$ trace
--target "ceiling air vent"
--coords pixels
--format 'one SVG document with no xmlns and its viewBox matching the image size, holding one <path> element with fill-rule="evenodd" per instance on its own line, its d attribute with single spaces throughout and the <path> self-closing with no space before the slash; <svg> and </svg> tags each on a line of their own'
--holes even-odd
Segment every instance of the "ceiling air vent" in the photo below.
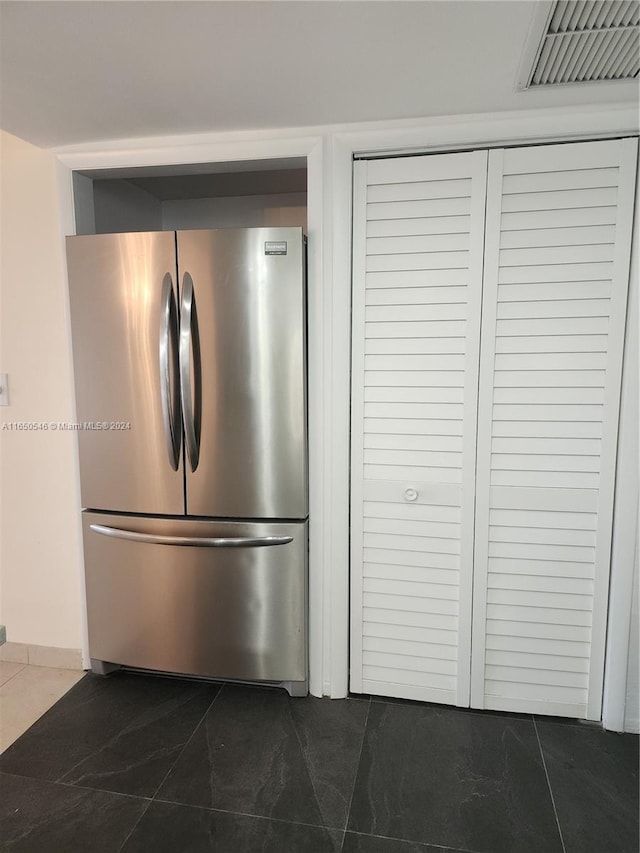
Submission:
<svg viewBox="0 0 640 853">
<path fill-rule="evenodd" d="M 530 32 L 529 41 L 523 60 L 520 88 L 532 88 L 549 85 L 631 79 L 637 77 L 639 72 L 639 39 L 640 5 L 637 0 L 557 0 L 551 3 L 540 3 Z"/>
</svg>

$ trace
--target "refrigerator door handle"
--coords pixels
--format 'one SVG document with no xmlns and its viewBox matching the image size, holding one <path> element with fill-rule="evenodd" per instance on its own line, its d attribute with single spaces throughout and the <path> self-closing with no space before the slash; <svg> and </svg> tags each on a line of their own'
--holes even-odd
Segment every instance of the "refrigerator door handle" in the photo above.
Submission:
<svg viewBox="0 0 640 853">
<path fill-rule="evenodd" d="M 91 524 L 90 529 L 95 532 L 106 536 L 150 544 L 205 547 L 265 547 L 289 544 L 293 541 L 293 536 L 239 537 L 208 537 L 186 536 L 171 536 L 142 533 L 135 531 L 98 524 Z"/>
<path fill-rule="evenodd" d="M 162 284 L 159 345 L 160 388 L 165 436 L 170 465 L 174 471 L 178 469 L 182 429 L 181 430 L 179 398 L 176 394 L 172 394 L 172 377 L 178 377 L 177 339 L 177 309 L 171 276 L 167 273 L 164 277 Z"/>
<path fill-rule="evenodd" d="M 180 362 L 180 384 L 186 449 L 192 472 L 198 468 L 200 447 L 201 405 L 201 387 L 200 350 L 197 315 L 194 286 L 191 276 L 186 272 L 183 279 L 180 320 L 179 358 Z"/>
</svg>

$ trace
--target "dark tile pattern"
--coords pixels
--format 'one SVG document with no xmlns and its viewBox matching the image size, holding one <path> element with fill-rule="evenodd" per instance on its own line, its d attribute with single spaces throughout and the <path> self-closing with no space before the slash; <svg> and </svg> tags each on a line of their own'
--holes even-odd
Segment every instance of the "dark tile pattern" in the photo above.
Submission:
<svg viewBox="0 0 640 853">
<path fill-rule="evenodd" d="M 79 682 L 29 730 L 29 736 L 21 738 L 0 757 L 0 771 L 146 797 L 153 795 L 220 690 L 220 686 L 192 681 L 120 673 L 108 678 L 88 674 Z"/>
<path fill-rule="evenodd" d="M 514 853 L 638 853 L 638 737 L 614 735 L 581 723 L 458 709 L 378 698 L 337 701 L 291 698 L 282 690 L 119 673 L 105 679 L 87 675 L 0 758 L 0 850 L 47 853 L 257 853 Z"/>
<path fill-rule="evenodd" d="M 239 853 L 246 851 L 255 853 L 340 853 L 344 831 L 254 817 L 174 804 L 153 802 L 123 848 L 123 853 L 177 853 L 183 851 L 190 853 Z"/>
<path fill-rule="evenodd" d="M 355 778 L 368 707 L 368 703 L 348 701 L 329 701 L 315 698 L 291 699 L 284 691 L 226 686 L 158 793 L 158 799 L 343 829 L 346 824 L 348 806 Z"/>
<path fill-rule="evenodd" d="M 487 853 L 563 853 L 533 722 L 447 710 L 372 702 L 349 821 L 349 829 L 371 834 Z"/>
<path fill-rule="evenodd" d="M 9 853 L 103 853 L 119 850 L 133 828 L 148 806 L 148 801 L 144 799 L 85 789 L 0 773 L 0 849 Z"/>
<path fill-rule="evenodd" d="M 447 848 L 414 842 L 348 832 L 345 836 L 344 843 L 341 853 L 458 853 Z"/>
<path fill-rule="evenodd" d="M 605 732 L 598 729 L 538 721 L 537 727 L 567 853 L 637 853 L 640 848 L 638 812 L 639 804 L 639 739 L 636 735 Z"/>
</svg>

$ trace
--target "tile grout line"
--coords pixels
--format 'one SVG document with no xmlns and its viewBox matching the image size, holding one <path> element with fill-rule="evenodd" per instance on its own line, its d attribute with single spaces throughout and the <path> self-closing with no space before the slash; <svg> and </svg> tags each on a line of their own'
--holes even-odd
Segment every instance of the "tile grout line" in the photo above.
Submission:
<svg viewBox="0 0 640 853">
<path fill-rule="evenodd" d="M 339 832 L 343 834 L 343 842 L 346 832 L 346 828 L 326 824 L 322 822 L 318 823 L 282 818 L 275 818 L 271 816 L 210 806 L 199 805 L 158 797 L 159 792 L 166 779 L 179 761 L 184 751 L 194 736 L 225 687 L 234 686 L 233 683 L 223 682 L 221 689 L 212 701 L 203 717 L 184 746 L 175 762 L 167 773 L 151 798 L 152 802 L 219 813 L 229 815 L 292 825 Z M 297 731 L 294 725 L 294 732 L 304 755 L 304 750 Z M 364 726 L 363 728 L 363 740 L 364 738 Z"/>
<path fill-rule="evenodd" d="M 77 761 L 74 765 L 67 770 L 58 778 L 54 781 L 64 784 L 67 784 L 71 786 L 80 787 L 84 787 L 81 785 L 76 785 L 72 782 L 65 782 L 63 777 L 67 776 L 82 765 L 90 756 L 85 756 Z M 123 733 L 126 733 L 129 729 L 131 724 L 130 722 L 127 726 L 118 733 L 117 738 L 121 737 Z M 113 741 L 113 736 L 107 743 L 103 744 L 97 752 L 98 753 L 103 751 L 107 745 Z M 103 790 L 109 792 L 110 789 L 96 788 L 91 788 L 94 790 Z M 157 788 L 152 796 L 147 799 L 152 799 L 153 799 L 158 790 Z M 207 713 L 212 703 L 207 707 L 205 714 Z M 181 749 L 178 759 L 181 755 L 183 751 Z M 198 727 L 201 721 L 196 725 L 196 729 Z M 162 781 L 161 784 L 164 782 L 165 776 Z M 110 791 L 113 793 L 117 793 L 119 792 Z M 215 701 L 216 695 L 213 701 Z M 142 798 L 146 799 L 148 798 L 144 797 Z M 189 739 L 190 741 L 191 735 Z"/>
<path fill-rule="evenodd" d="M 317 823 L 318 824 L 280 818 L 275 818 L 265 815 L 254 814 L 249 812 L 235 811 L 207 806 L 196 805 L 158 797 L 159 792 L 166 780 L 180 760 L 184 752 L 206 718 L 220 695 L 229 684 L 225 681 L 218 692 L 209 705 L 175 760 L 151 796 L 143 797 L 136 795 L 129 795 L 136 799 L 148 799 L 147 807 L 133 826 L 118 853 L 123 850 L 130 837 L 152 803 L 158 803 L 210 812 L 215 812 L 232 816 L 243 817 L 298 826 L 303 826 L 342 833 L 342 844 L 346 833 L 346 828 Z M 81 787 L 68 783 L 59 783 L 75 787 Z M 104 790 L 90 788 L 86 790 Z"/>
<path fill-rule="evenodd" d="M 347 815 L 347 820 L 343 835 L 341 853 L 344 849 L 347 832 L 367 838 L 377 838 L 404 843 L 412 843 L 408 840 L 389 836 L 384 836 L 373 833 L 367 833 L 356 830 L 348 830 L 349 821 L 357 779 L 359 769 L 362 755 L 370 711 L 373 704 L 380 704 L 397 705 L 402 703 L 385 702 L 384 700 L 377 701 L 373 698 L 369 697 L 369 705 L 364 725 L 359 757 Z M 460 848 L 453 848 L 447 847 L 446 849 L 452 853 L 474 853 L 474 851 Z M 427 842 L 416 842 L 427 849 L 432 846 Z"/>
<path fill-rule="evenodd" d="M 33 719 L 29 719 L 25 727 L 11 742 L 0 748 L 0 756 L 4 755 L 22 736 L 27 734 L 31 728 L 43 719 L 84 677 L 84 672 L 74 683 L 67 687 L 63 693 L 52 701 L 50 697 L 47 700 L 47 706 L 41 710 L 37 711 L 37 715 Z M 14 681 L 17 677 L 23 673 L 25 669 L 34 668 L 26 662 L 25 664 L 21 664 L 21 669 L 0 686 L 0 693 Z M 27 717 L 23 717 L 19 727 L 21 727 Z M 62 669 L 56 668 L 42 667 L 42 669 Z M 39 778 L 37 777 L 26 777 L 29 778 Z"/>
<path fill-rule="evenodd" d="M 0 774 L 9 777 L 21 778 L 33 782 L 37 782 L 55 786 L 61 786 L 76 791 L 84 792 L 88 794 L 106 794 L 110 796 L 123 797 L 132 800 L 143 801 L 147 800 L 147 805 L 138 818 L 127 835 L 122 844 L 118 849 L 118 853 L 122 850 L 132 833 L 146 813 L 153 801 L 148 798 L 124 793 L 116 792 L 76 785 L 55 780 L 41 779 L 17 773 L 8 773 L 4 770 Z"/>
<path fill-rule="evenodd" d="M 155 800 L 156 796 L 164 783 L 182 756 L 186 748 L 203 722 L 213 705 L 224 688 L 225 684 L 223 683 L 209 705 L 204 712 L 200 720 L 194 728 L 192 733 L 183 746 L 176 759 L 162 779 L 152 795 L 148 800 L 147 805 L 133 825 L 124 840 L 118 851 L 120 853 L 123 849 Z"/>
<path fill-rule="evenodd" d="M 2 688 L 9 684 L 28 664 L 18 664 L 21 668 L 15 672 L 4 681 L 0 684 L 0 688 Z"/>
<path fill-rule="evenodd" d="M 532 720 L 534 727 L 547 782 L 549 790 L 557 826 L 562 846 L 563 853 L 566 853 L 566 849 L 559 819 L 549 775 L 540 738 L 535 718 L 532 714 Z"/>
<path fill-rule="evenodd" d="M 130 838 L 141 821 L 146 814 L 152 804 L 153 800 L 149 800 L 146 806 L 127 834 L 124 840 L 121 845 L 118 849 L 118 853 L 122 851 L 128 842 Z"/>
<path fill-rule="evenodd" d="M 321 805 L 317 793 L 315 782 L 308 770 L 309 765 L 308 754 L 306 753 L 292 713 L 292 702 L 297 700 L 290 696 L 287 705 L 287 714 L 302 756 L 304 760 L 304 765 L 307 770 L 307 776 L 317 804 L 320 817 L 320 819 L 324 821 L 324 816 L 322 812 Z"/>
<path fill-rule="evenodd" d="M 423 848 L 430 853 L 437 853 L 437 851 L 446 851 L 446 853 L 479 853 L 479 851 L 468 848 L 461 848 L 448 846 L 443 846 L 439 844 L 434 845 L 429 842 L 418 841 L 407 839 L 398 838 L 394 836 L 388 836 L 352 830 L 350 834 L 362 836 L 364 838 L 372 838 L 392 841 L 404 844 L 416 844 Z"/>
<path fill-rule="evenodd" d="M 351 794 L 347 811 L 341 848 L 340 849 L 341 853 L 344 849 L 351 811 L 355 792 L 364 744 L 372 702 L 370 697 L 363 728 L 363 732 L 361 742 Z"/>
<path fill-rule="evenodd" d="M 155 799 L 151 802 L 166 805 L 176 806 L 180 808 L 191 809 L 222 814 L 231 816 L 248 818 L 252 819 L 303 827 L 339 832 L 345 832 L 345 830 L 339 827 L 322 824 L 311 823 L 304 821 L 293 820 L 285 818 L 279 818 L 242 811 L 235 811 L 217 807 L 197 805 L 190 803 L 179 802 L 174 800 Z"/>
<path fill-rule="evenodd" d="M 204 712 L 200 720 L 194 728 L 191 734 L 184 744 L 177 757 L 160 782 L 151 796 L 151 801 L 155 801 L 158 794 L 171 772 L 177 765 L 187 747 L 206 718 L 218 698 L 226 686 L 226 682 L 223 682 L 219 689 L 209 705 Z"/>
<path fill-rule="evenodd" d="M 63 781 L 25 775 L 24 773 L 13 771 L 0 770 L 0 776 L 14 777 L 48 785 L 58 786 L 74 790 L 105 794 L 110 796 L 127 798 L 131 799 L 152 801 L 150 797 L 105 789 L 92 787 Z"/>
</svg>

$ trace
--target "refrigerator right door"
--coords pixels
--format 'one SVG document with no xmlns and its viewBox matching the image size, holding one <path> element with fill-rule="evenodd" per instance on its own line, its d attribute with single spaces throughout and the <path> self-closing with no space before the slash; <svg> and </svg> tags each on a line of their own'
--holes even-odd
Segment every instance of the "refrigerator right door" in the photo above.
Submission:
<svg viewBox="0 0 640 853">
<path fill-rule="evenodd" d="M 305 259 L 303 231 L 298 228 L 267 228 L 263 229 L 177 232 L 181 314 L 180 341 L 182 393 L 186 451 L 187 515 L 235 518 L 303 518 L 307 516 Z"/>
</svg>

